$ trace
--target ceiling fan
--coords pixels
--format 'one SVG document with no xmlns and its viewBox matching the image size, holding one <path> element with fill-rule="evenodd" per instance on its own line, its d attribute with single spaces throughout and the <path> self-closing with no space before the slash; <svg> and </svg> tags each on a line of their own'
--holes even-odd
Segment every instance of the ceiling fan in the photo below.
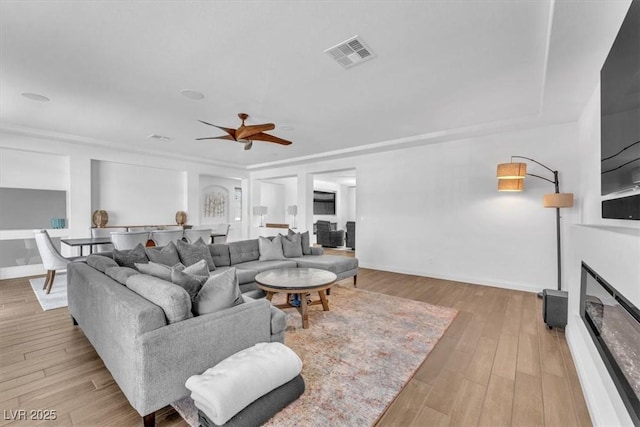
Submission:
<svg viewBox="0 0 640 427">
<path fill-rule="evenodd" d="M 286 140 L 262 132 L 272 130 L 276 127 L 273 123 L 260 124 L 254 125 L 245 125 L 245 121 L 249 116 L 245 113 L 239 113 L 238 116 L 242 121 L 242 125 L 236 129 L 219 126 L 200 120 L 201 123 L 216 127 L 226 132 L 227 135 L 215 137 L 196 138 L 196 140 L 219 139 L 236 141 L 244 144 L 244 150 L 250 150 L 252 146 L 253 141 L 263 141 L 275 143 L 283 145 L 289 145 L 293 142 Z"/>
</svg>

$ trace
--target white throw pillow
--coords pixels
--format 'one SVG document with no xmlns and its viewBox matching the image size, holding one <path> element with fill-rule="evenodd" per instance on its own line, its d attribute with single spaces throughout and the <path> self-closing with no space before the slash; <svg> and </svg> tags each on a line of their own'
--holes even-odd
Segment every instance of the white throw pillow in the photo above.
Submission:
<svg viewBox="0 0 640 427">
<path fill-rule="evenodd" d="M 279 235 L 271 240 L 265 237 L 259 237 L 259 250 L 260 254 L 259 259 L 260 261 L 277 260 L 281 260 L 285 259 L 282 246 L 281 236 Z"/>
</svg>

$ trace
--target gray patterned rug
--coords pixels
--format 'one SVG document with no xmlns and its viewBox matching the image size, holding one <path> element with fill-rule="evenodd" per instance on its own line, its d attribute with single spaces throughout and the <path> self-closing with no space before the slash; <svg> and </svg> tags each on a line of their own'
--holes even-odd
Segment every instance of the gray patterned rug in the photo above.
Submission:
<svg viewBox="0 0 640 427">
<path fill-rule="evenodd" d="M 277 427 L 323 426 L 372 426 L 414 373 L 446 330 L 457 314 L 457 310 L 349 287 L 335 286 L 329 298 L 330 311 L 324 312 L 320 306 L 311 306 L 309 315 L 310 329 L 302 329 L 300 316 L 296 310 L 285 309 L 287 325 L 284 342 L 299 355 L 303 362 L 302 374 L 307 387 L 303 395 L 271 419 L 266 425 Z M 197 410 L 191 399 L 186 398 L 172 405 L 191 426 L 197 426 Z M 279 293 L 274 299 L 285 298 Z"/>
</svg>

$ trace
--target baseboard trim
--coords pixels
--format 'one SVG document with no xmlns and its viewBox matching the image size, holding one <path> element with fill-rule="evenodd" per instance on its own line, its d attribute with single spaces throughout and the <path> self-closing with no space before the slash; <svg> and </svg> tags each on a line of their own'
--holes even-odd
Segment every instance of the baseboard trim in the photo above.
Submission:
<svg viewBox="0 0 640 427">
<path fill-rule="evenodd" d="M 360 261 L 359 267 L 396 273 L 419 276 L 465 283 L 476 285 L 485 286 L 536 293 L 540 292 L 545 288 L 523 284 L 495 281 L 488 279 L 459 275 L 448 275 L 436 274 L 426 271 L 419 271 L 415 270 L 398 268 L 394 266 L 382 265 L 373 265 L 361 262 Z"/>
</svg>

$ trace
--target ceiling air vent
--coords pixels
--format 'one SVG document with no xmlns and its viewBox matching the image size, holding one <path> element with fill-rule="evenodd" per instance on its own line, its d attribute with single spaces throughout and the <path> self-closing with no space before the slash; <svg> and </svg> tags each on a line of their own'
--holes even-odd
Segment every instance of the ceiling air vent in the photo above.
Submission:
<svg viewBox="0 0 640 427">
<path fill-rule="evenodd" d="M 174 139 L 169 137 L 155 134 L 152 134 L 147 137 L 148 138 L 153 139 L 165 142 L 171 141 Z"/>
<path fill-rule="evenodd" d="M 355 36 L 339 44 L 324 51 L 346 69 L 365 61 L 375 57 L 375 55 L 362 39 L 357 36 Z"/>
</svg>

